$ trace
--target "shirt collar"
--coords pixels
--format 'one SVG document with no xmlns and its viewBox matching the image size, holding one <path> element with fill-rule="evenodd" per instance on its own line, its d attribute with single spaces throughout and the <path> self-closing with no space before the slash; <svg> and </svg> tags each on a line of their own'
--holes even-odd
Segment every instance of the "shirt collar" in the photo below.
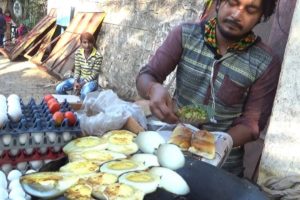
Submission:
<svg viewBox="0 0 300 200">
<path fill-rule="evenodd" d="M 97 52 L 96 48 L 93 47 L 93 49 L 90 55 L 89 56 L 89 57 L 94 56 L 95 56 Z M 84 57 L 84 49 L 82 48 L 80 48 L 80 52 Z"/>
</svg>

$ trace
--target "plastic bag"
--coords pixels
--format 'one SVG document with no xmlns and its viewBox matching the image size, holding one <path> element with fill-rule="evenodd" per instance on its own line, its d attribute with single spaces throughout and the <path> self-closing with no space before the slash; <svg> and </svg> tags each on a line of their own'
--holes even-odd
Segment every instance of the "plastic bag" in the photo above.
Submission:
<svg viewBox="0 0 300 200">
<path fill-rule="evenodd" d="M 116 93 L 111 90 L 105 90 L 100 92 L 94 92 L 87 94 L 84 100 L 81 110 L 77 113 L 80 120 L 80 125 L 82 132 L 86 135 L 101 135 L 108 131 L 113 130 L 121 129 L 124 125 L 130 116 L 134 118 L 143 128 L 147 128 L 147 121 L 145 116 L 141 108 L 136 104 L 124 101 L 119 98 Z"/>
</svg>

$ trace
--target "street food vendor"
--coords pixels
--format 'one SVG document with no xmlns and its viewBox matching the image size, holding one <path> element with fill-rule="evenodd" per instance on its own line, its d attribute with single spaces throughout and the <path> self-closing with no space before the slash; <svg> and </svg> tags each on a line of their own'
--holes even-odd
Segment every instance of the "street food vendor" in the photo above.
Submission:
<svg viewBox="0 0 300 200">
<path fill-rule="evenodd" d="M 80 91 L 80 96 L 83 101 L 87 93 L 97 90 L 98 86 L 98 77 L 100 70 L 103 58 L 100 53 L 96 50 L 95 45 L 95 40 L 92 34 L 88 32 L 85 32 L 80 35 L 80 39 L 81 47 L 76 50 L 75 55 L 75 62 L 74 77 L 68 79 L 63 81 L 56 86 L 56 94 L 66 94 L 67 91 Z"/>
<path fill-rule="evenodd" d="M 138 92 L 142 97 L 150 100 L 150 108 L 153 114 L 161 120 L 170 123 L 175 123 L 179 120 L 173 109 L 174 106 L 181 107 L 187 105 L 209 105 L 215 112 L 213 121 L 202 124 L 199 128 L 211 131 L 220 131 L 227 132 L 233 139 L 234 147 L 223 168 L 239 176 L 243 176 L 243 145 L 258 138 L 260 133 L 264 128 L 270 115 L 279 77 L 281 64 L 279 60 L 252 30 L 257 24 L 268 19 L 273 14 L 277 0 L 222 0 L 217 2 L 216 9 L 216 17 L 196 23 L 184 23 L 174 28 L 169 34 L 164 42 L 158 49 L 147 65 L 140 70 L 136 82 Z M 176 67 L 176 88 L 173 99 L 163 84 L 167 77 Z"/>
</svg>

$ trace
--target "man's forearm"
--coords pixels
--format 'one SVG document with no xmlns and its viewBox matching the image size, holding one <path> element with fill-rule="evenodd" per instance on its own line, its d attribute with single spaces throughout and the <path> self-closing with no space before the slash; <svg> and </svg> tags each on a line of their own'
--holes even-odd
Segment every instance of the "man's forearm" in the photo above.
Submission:
<svg viewBox="0 0 300 200">
<path fill-rule="evenodd" d="M 158 83 L 156 79 L 150 75 L 148 74 L 142 74 L 137 77 L 136 85 L 137 89 L 140 96 L 146 99 L 149 99 L 149 93 L 151 88 L 153 84 Z"/>
<path fill-rule="evenodd" d="M 229 129 L 228 132 L 231 136 L 233 140 L 233 145 L 234 147 L 243 145 L 251 141 L 253 141 L 254 137 L 253 138 L 252 130 L 248 127 L 244 125 L 240 124 L 237 125 Z"/>
</svg>

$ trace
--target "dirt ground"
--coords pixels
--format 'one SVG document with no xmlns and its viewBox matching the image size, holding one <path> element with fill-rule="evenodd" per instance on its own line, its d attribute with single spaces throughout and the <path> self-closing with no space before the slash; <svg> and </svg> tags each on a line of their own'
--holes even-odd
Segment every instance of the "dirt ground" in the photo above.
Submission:
<svg viewBox="0 0 300 200">
<path fill-rule="evenodd" d="M 11 94 L 16 94 L 20 96 L 25 103 L 27 102 L 32 98 L 38 102 L 40 102 L 45 94 L 51 93 L 55 93 L 55 86 L 58 82 L 56 79 L 40 69 L 36 67 L 36 65 L 28 61 L 20 61 L 12 62 L 8 59 L 7 59 L 0 55 L 0 93 L 7 97 Z"/>
</svg>

